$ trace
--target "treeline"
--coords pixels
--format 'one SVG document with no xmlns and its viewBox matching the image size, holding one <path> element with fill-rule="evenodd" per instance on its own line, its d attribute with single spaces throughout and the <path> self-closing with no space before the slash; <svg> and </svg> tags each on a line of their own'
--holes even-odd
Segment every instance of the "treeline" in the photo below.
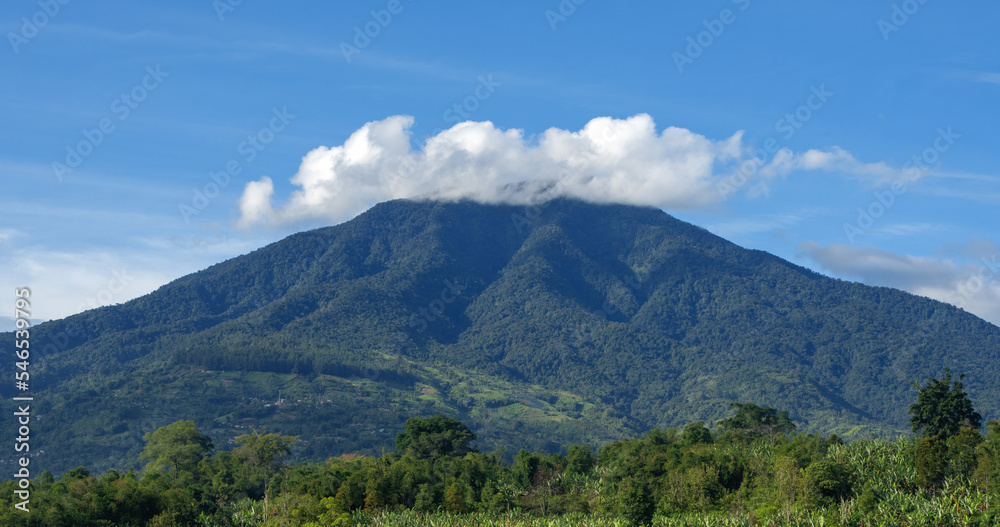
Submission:
<svg viewBox="0 0 1000 527">
<path fill-rule="evenodd" d="M 345 364 L 332 358 L 295 351 L 248 347 L 233 349 L 225 349 L 204 347 L 174 352 L 173 358 L 177 363 L 199 366 L 208 370 L 222 371 L 249 371 L 299 375 L 309 379 L 321 374 L 345 378 L 360 378 L 377 379 L 381 381 L 411 385 L 418 380 L 415 376 L 401 368 L 389 369 L 379 369 L 373 368 L 359 361 L 358 365 Z"/>
<path fill-rule="evenodd" d="M 233 451 L 215 451 L 211 441 L 190 421 L 179 421 L 146 435 L 143 457 L 149 461 L 142 473 L 109 471 L 96 477 L 82 467 L 65 473 L 58 482 L 47 472 L 32 481 L 29 513 L 16 510 L 15 481 L 0 483 L 0 524 L 7 526 L 243 526 L 422 525 L 420 514 L 461 519 L 447 525 L 521 525 L 533 518 L 571 518 L 575 521 L 625 525 L 997 525 L 1000 521 L 1000 422 L 988 422 L 985 435 L 960 383 L 946 374 L 943 380 L 929 379 L 911 409 L 915 438 L 845 443 L 835 436 L 799 433 L 786 413 L 750 404 L 733 404 L 734 415 L 717 423 L 714 431 L 697 421 L 681 429 L 653 430 L 640 438 L 614 442 L 596 450 L 578 444 L 561 453 L 484 453 L 474 450 L 476 437 L 463 423 L 447 417 L 411 418 L 396 439 L 396 450 L 377 458 L 345 454 L 322 463 L 283 464 L 297 438 L 256 432 L 238 437 Z"/>
</svg>

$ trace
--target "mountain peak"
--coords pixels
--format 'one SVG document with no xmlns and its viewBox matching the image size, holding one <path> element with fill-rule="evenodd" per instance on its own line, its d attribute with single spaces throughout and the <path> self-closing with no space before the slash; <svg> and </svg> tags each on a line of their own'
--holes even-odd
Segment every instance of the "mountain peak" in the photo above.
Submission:
<svg viewBox="0 0 1000 527">
<path fill-rule="evenodd" d="M 444 413 L 476 424 L 486 447 L 514 445 L 553 448 L 573 442 L 602 442 L 626 435 L 702 420 L 711 423 L 724 416 L 730 402 L 749 402 L 787 410 L 804 430 L 873 436 L 906 429 L 911 380 L 935 374 L 945 365 L 967 374 L 965 385 L 979 409 L 996 414 L 999 329 L 951 306 L 898 291 L 830 279 L 759 251 L 749 251 L 652 207 L 590 203 L 561 197 L 532 205 L 481 204 L 468 201 L 396 200 L 379 204 L 345 224 L 304 232 L 175 281 L 140 299 L 40 325 L 33 336 L 40 342 L 37 382 L 50 458 L 56 466 L 119 466 L 135 461 L 143 433 L 178 419 L 198 419 L 222 445 L 249 422 L 310 441 L 303 455 L 320 459 L 346 451 L 377 451 L 391 442 L 407 416 Z M 81 404 L 88 404 L 89 442 L 61 441 L 84 428 Z M 288 405 L 268 407 L 280 389 Z M 359 423 L 386 432 L 366 435 Z"/>
</svg>

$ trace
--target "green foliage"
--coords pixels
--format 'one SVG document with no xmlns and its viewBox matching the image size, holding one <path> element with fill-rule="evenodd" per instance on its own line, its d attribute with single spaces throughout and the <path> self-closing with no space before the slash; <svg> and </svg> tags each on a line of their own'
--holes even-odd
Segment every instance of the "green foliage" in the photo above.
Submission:
<svg viewBox="0 0 1000 527">
<path fill-rule="evenodd" d="M 876 513 L 879 504 L 882 500 L 880 493 L 871 486 L 866 486 L 857 499 L 856 503 L 859 510 L 866 515 L 873 515 Z"/>
<path fill-rule="evenodd" d="M 711 444 L 714 440 L 710 430 L 706 427 L 705 427 L 703 422 L 699 421 L 698 422 L 690 423 L 686 425 L 681 436 L 681 443 L 686 446 L 690 446 L 698 444 Z"/>
<path fill-rule="evenodd" d="M 530 453 L 525 450 L 520 450 L 515 456 L 512 468 L 512 476 L 515 483 L 520 489 L 529 489 L 534 485 L 536 476 L 545 458 L 543 454 L 534 454 Z"/>
<path fill-rule="evenodd" d="M 596 463 L 596 457 L 591 449 L 582 445 L 573 445 L 568 450 L 566 458 L 566 470 L 567 474 L 586 475 L 591 471 Z"/>
<path fill-rule="evenodd" d="M 645 482 L 629 477 L 622 482 L 617 494 L 616 511 L 620 517 L 624 520 L 626 525 L 635 527 L 651 525 L 655 510 L 655 504 L 651 493 Z"/>
<path fill-rule="evenodd" d="M 298 437 L 284 436 L 273 433 L 261 434 L 256 430 L 251 434 L 239 435 L 234 441 L 239 446 L 233 452 L 236 456 L 246 460 L 251 466 L 265 468 L 272 468 L 291 452 L 290 448 L 296 441 Z"/>
<path fill-rule="evenodd" d="M 763 408 L 750 403 L 743 404 L 731 402 L 730 406 L 737 409 L 737 413 L 732 417 L 719 421 L 719 425 L 723 432 L 741 440 L 753 439 L 761 436 L 772 437 L 778 434 L 789 434 L 795 430 L 796 426 L 789 417 L 787 411 L 778 412 L 775 408 Z"/>
<path fill-rule="evenodd" d="M 459 421 L 439 414 L 429 418 L 414 417 L 407 420 L 403 432 L 397 435 L 395 445 L 397 451 L 419 459 L 435 460 L 445 456 L 460 456 L 472 451 L 471 442 L 475 441 L 476 437 L 466 426 Z"/>
<path fill-rule="evenodd" d="M 444 504 L 447 511 L 454 514 L 460 514 L 468 512 L 468 508 L 466 502 L 465 492 L 462 484 L 458 481 L 453 481 L 445 488 L 444 495 Z"/>
<path fill-rule="evenodd" d="M 981 415 L 974 409 L 961 381 L 964 375 L 960 375 L 958 380 L 952 382 L 950 371 L 945 368 L 945 376 L 940 380 L 930 377 L 922 388 L 918 383 L 912 383 L 918 390 L 917 402 L 910 406 L 911 426 L 914 433 L 927 437 L 938 436 L 944 441 L 960 432 L 961 428 L 979 429 L 981 425 Z"/>
<path fill-rule="evenodd" d="M 978 464 L 973 476 L 974 483 L 981 489 L 989 489 L 994 493 L 1000 495 L 1000 421 L 989 421 L 986 426 L 987 436 L 977 449 Z"/>
<path fill-rule="evenodd" d="M 810 484 L 817 490 L 825 503 L 830 504 L 844 499 L 850 495 L 852 488 L 852 475 L 846 467 L 834 461 L 827 459 L 823 459 L 812 462 L 805 470 L 805 475 Z"/>
<path fill-rule="evenodd" d="M 947 439 L 950 474 L 964 478 L 969 478 L 977 468 L 979 463 L 978 446 L 983 443 L 983 438 L 978 429 L 962 428 L 959 433 Z"/>
<path fill-rule="evenodd" d="M 595 458 L 591 449 L 577 444 L 564 455 L 522 450 L 508 463 L 500 455 L 471 452 L 428 459 L 389 451 L 381 457 L 341 456 L 319 463 L 303 463 L 282 467 L 278 463 L 294 438 L 255 433 L 242 437 L 236 451 L 204 455 L 196 465 L 176 479 L 159 470 L 140 473 L 108 471 L 96 478 L 84 467 L 66 472 L 59 481 L 43 473 L 33 482 L 31 515 L 18 514 L 12 505 L 15 481 L 0 482 L 0 526 L 39 527 L 131 525 L 248 527 L 293 526 L 320 527 L 366 525 L 398 526 L 433 525 L 535 526 L 844 525 L 968 526 L 997 524 L 996 495 L 987 493 L 994 479 L 996 446 L 1000 446 L 1000 423 L 990 422 L 985 440 L 974 429 L 963 430 L 946 442 L 936 437 L 846 442 L 813 434 L 765 435 L 743 441 L 689 441 L 703 425 L 695 423 L 682 430 L 654 430 L 640 438 L 616 441 L 601 448 Z M 263 478 L 272 477 L 266 501 L 261 491 Z"/>
<path fill-rule="evenodd" d="M 32 333 L 39 400 L 49 401 L 36 433 L 46 438 L 46 467 L 58 475 L 82 463 L 96 472 L 139 465 L 143 433 L 181 419 L 191 419 L 220 446 L 252 427 L 301 438 L 294 451 L 296 460 L 318 461 L 347 451 L 377 456 L 390 447 L 408 417 L 441 414 L 464 421 L 480 437 L 477 448 L 558 452 L 575 443 L 605 445 L 619 438 L 729 417 L 732 399 L 785 409 L 806 431 L 849 438 L 890 437 L 908 426 L 907 409 L 896 403 L 909 397 L 909 387 L 885 379 L 926 377 L 944 363 L 980 365 L 965 379 L 976 408 L 993 416 L 1000 408 L 1000 329 L 958 309 L 904 292 L 830 279 L 758 251 L 748 251 L 655 209 L 553 200 L 526 216 L 524 207 L 400 200 L 378 205 L 348 223 L 302 233 L 167 284 L 148 296 L 38 325 Z M 0 426 L 0 443 L 12 444 L 17 430 Z M 1 396 L 13 396 L 13 385 L 0 385 Z"/>
<path fill-rule="evenodd" d="M 168 468 L 175 478 L 183 471 L 193 471 L 202 457 L 214 449 L 211 438 L 198 432 L 194 421 L 181 420 L 146 434 L 144 438 L 147 443 L 140 457 L 151 460 L 146 467 L 147 471 L 153 472 Z"/>
<path fill-rule="evenodd" d="M 315 522 L 306 522 L 303 527 L 352 527 L 356 524 L 351 516 L 335 498 L 331 497 L 327 497 L 320 500 L 320 505 L 327 510 L 318 515 Z"/>
<path fill-rule="evenodd" d="M 924 436 L 919 439 L 916 446 L 914 455 L 917 478 L 917 484 L 926 489 L 933 489 L 943 483 L 948 465 L 947 456 L 947 445 L 939 436 Z"/>
</svg>

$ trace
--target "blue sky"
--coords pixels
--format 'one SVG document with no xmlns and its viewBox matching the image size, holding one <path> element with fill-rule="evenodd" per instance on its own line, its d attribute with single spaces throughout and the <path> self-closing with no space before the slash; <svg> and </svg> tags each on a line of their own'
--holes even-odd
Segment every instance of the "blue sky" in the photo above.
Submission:
<svg viewBox="0 0 1000 527">
<path fill-rule="evenodd" d="M 0 154 L 0 290 L 32 286 L 37 318 L 54 318 L 142 295 L 173 279 L 303 230 L 344 221 L 383 199 L 421 194 L 468 195 L 484 201 L 527 199 L 495 194 L 498 185 L 518 178 L 559 180 L 566 196 L 654 205 L 744 246 L 768 251 L 831 276 L 899 288 L 952 303 L 1000 324 L 997 210 L 1000 200 L 1000 156 L 996 148 L 1000 90 L 996 2 L 974 1 L 957 5 L 939 0 L 813 2 L 741 0 L 676 3 L 585 0 L 481 2 L 378 1 L 269 3 L 250 0 L 179 1 L 157 5 L 111 1 L 18 1 L 0 6 L 2 139 Z"/>
</svg>

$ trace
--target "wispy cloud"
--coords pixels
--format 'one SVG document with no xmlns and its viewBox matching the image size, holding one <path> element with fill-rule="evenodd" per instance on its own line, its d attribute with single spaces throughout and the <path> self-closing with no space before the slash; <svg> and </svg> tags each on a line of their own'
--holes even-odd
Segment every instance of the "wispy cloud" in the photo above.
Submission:
<svg viewBox="0 0 1000 527">
<path fill-rule="evenodd" d="M 24 234 L 23 232 L 13 228 L 8 228 L 0 227 L 0 243 L 4 243 L 7 242 L 13 238 Z"/>
<path fill-rule="evenodd" d="M 881 227 L 874 230 L 873 233 L 894 236 L 910 236 L 923 235 L 935 233 L 946 232 L 950 230 L 947 226 L 939 224 L 920 222 L 915 223 L 903 223 L 887 225 Z"/>
<path fill-rule="evenodd" d="M 810 170 L 816 170 L 874 177 L 885 180 L 899 177 L 903 171 L 891 167 L 884 163 L 864 163 L 857 160 L 850 152 L 836 146 L 826 150 L 813 149 L 800 153 L 796 153 L 786 148 L 777 152 L 771 162 L 760 171 L 761 175 L 767 177 L 783 176 L 795 171 Z"/>
<path fill-rule="evenodd" d="M 866 284 L 896 288 L 951 304 L 969 311 L 994 324 L 1000 324 L 1000 253 L 983 254 L 983 246 L 952 246 L 953 256 L 962 256 L 964 261 L 960 263 L 950 258 L 933 258 L 902 255 L 875 248 L 862 248 L 849 245 L 833 244 L 824 246 L 811 241 L 800 244 L 802 254 L 816 262 L 824 269 L 841 278 L 857 280 Z M 966 260 L 970 250 L 980 257 L 974 260 Z"/>
<path fill-rule="evenodd" d="M 991 203 L 1000 202 L 1000 192 L 968 190 L 935 186 L 922 189 L 922 193 L 939 197 L 959 199 L 984 203 Z"/>
<path fill-rule="evenodd" d="M 984 72 L 980 72 L 973 75 L 973 79 L 979 82 L 986 83 L 996 84 L 1000 84 L 1000 73 Z"/>
<path fill-rule="evenodd" d="M 5 271 L 0 276 L 0 290 L 11 290 L 16 287 L 28 287 L 32 289 L 33 315 L 41 319 L 58 319 L 96 307 L 124 302 L 151 292 L 170 281 L 205 268 L 220 261 L 251 251 L 260 245 L 257 240 L 246 240 L 219 235 L 206 235 L 201 237 L 135 238 L 127 240 L 126 249 L 91 248 L 78 250 L 56 249 L 36 245 L 0 251 L 0 267 Z"/>
<path fill-rule="evenodd" d="M 719 236 L 726 238 L 731 238 L 749 234 L 773 232 L 793 227 L 812 217 L 835 214 L 837 210 L 824 207 L 803 207 L 796 210 L 784 212 L 751 216 L 745 216 L 735 219 L 725 221 L 708 223 L 704 227 Z"/>
</svg>

